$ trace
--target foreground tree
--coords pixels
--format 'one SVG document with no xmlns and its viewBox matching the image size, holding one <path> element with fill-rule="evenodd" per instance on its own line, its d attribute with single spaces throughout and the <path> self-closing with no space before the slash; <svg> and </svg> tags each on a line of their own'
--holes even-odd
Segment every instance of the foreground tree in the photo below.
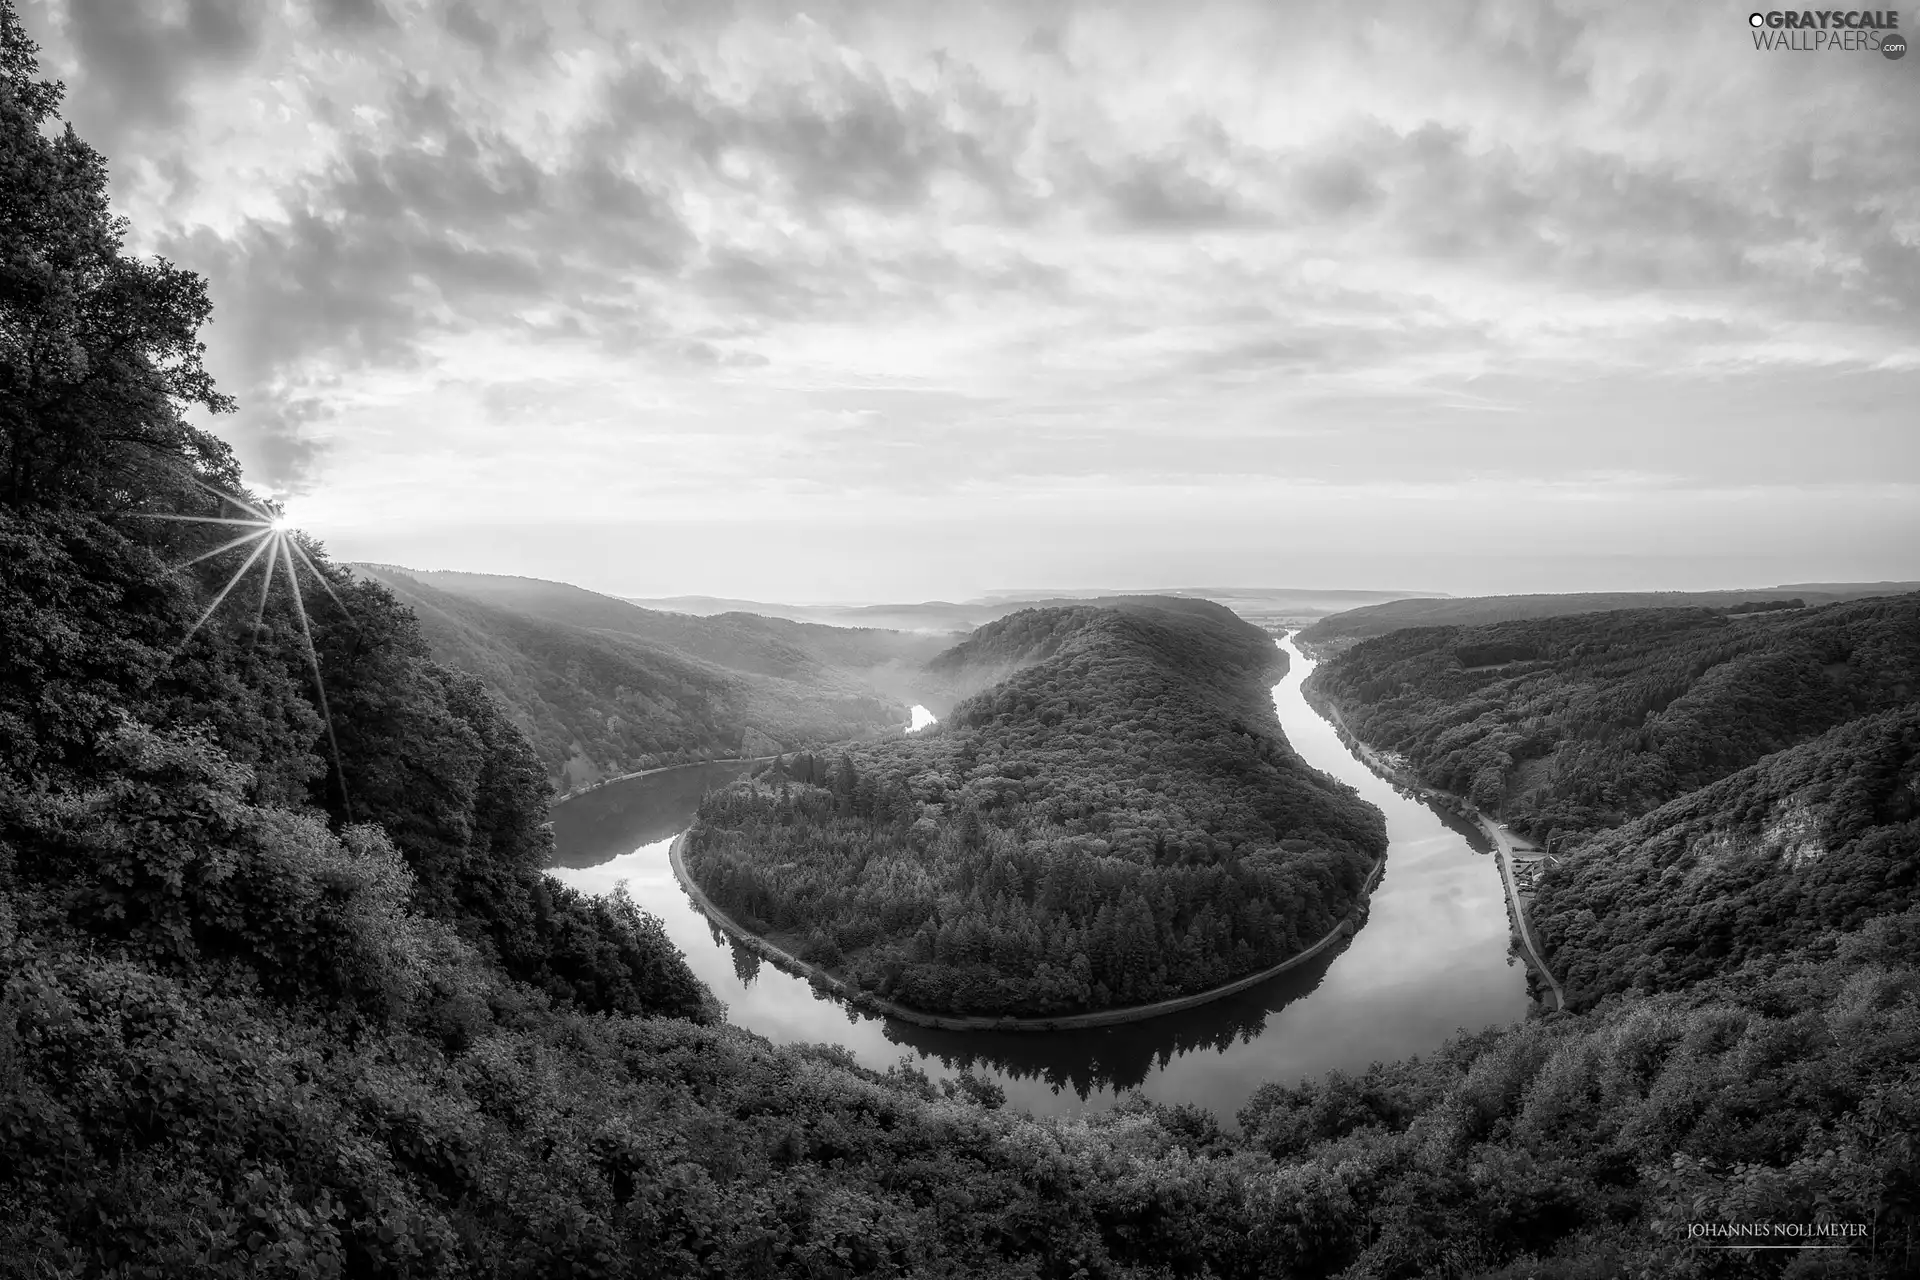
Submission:
<svg viewBox="0 0 1920 1280">
<path fill-rule="evenodd" d="M 106 162 L 68 126 L 50 138 L 63 86 L 37 78 L 36 48 L 9 7 L 0 10 L 0 502 L 20 507 L 77 501 L 117 509 L 150 489 L 159 475 L 188 466 L 233 487 L 238 473 L 225 443 L 189 423 L 184 412 L 192 404 L 220 414 L 235 406 L 212 386 L 197 333 L 211 313 L 203 280 L 163 259 L 146 263 L 122 253 L 127 224 L 109 212 Z"/>
</svg>

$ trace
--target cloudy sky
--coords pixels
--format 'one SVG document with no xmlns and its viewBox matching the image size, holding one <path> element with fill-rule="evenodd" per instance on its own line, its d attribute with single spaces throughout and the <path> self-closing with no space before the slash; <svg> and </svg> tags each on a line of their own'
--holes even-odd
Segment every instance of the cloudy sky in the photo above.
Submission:
<svg viewBox="0 0 1920 1280">
<path fill-rule="evenodd" d="M 789 599 L 958 597 L 999 588 L 1221 583 L 1517 591 L 1920 577 L 1920 57 L 1755 51 L 1745 9 L 1722 3 L 1006 3 L 762 4 L 713 0 L 23 0 L 22 13 L 81 133 L 108 155 L 137 251 L 166 254 L 211 281 L 210 364 L 242 412 L 219 421 L 260 489 L 276 491 L 338 557 L 554 577 L 621 594 L 707 593 Z"/>
</svg>

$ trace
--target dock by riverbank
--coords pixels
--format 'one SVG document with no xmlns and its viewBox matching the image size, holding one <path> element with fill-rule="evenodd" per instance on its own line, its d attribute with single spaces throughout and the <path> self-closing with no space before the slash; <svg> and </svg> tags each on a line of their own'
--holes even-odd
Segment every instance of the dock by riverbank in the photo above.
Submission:
<svg viewBox="0 0 1920 1280">
<path fill-rule="evenodd" d="M 1511 832 L 1462 798 L 1424 785 L 1407 770 L 1398 768 L 1354 734 L 1345 723 L 1336 707 L 1322 697 L 1308 702 L 1328 720 L 1343 743 L 1377 775 L 1430 804 L 1474 821 L 1493 843 L 1514 938 L 1518 941 L 1524 960 L 1545 985 L 1551 1001 L 1541 1001 L 1554 1011 L 1565 1007 L 1565 993 L 1546 964 L 1542 953 L 1535 943 L 1515 868 L 1517 841 Z M 1527 890 L 1531 890 L 1532 862 L 1527 862 Z"/>
<path fill-rule="evenodd" d="M 1546 965 L 1542 954 L 1535 943 L 1515 870 L 1517 842 L 1504 825 L 1475 810 L 1474 816 L 1482 829 L 1494 842 L 1510 911 L 1524 955 L 1548 987 L 1553 999 L 1552 1008 L 1556 1010 L 1566 1007 L 1564 992 Z"/>
</svg>

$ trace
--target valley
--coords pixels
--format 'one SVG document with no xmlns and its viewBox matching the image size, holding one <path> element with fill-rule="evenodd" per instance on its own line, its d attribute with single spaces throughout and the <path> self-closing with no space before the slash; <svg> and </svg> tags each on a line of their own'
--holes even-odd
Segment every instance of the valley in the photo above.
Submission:
<svg viewBox="0 0 1920 1280">
<path fill-rule="evenodd" d="M 890 734 L 909 721 L 910 673 L 952 641 L 950 637 L 800 623 L 734 614 L 705 618 L 652 611 L 564 584 L 475 574 L 421 573 L 363 564 L 355 571 L 390 590 L 412 610 L 437 661 L 485 679 L 535 745 L 559 793 L 567 794 L 626 774 L 699 760 L 774 754 L 801 744 Z"/>
<path fill-rule="evenodd" d="M 571 887 L 603 893 L 623 882 L 641 907 L 658 916 L 698 976 L 728 1007 L 730 1020 L 780 1043 L 837 1045 L 874 1070 L 893 1066 L 903 1051 L 936 1081 L 969 1072 L 1004 1092 L 1008 1106 L 1046 1115 L 1092 1115 L 1114 1110 L 1133 1090 L 1166 1105 L 1194 1105 L 1226 1118 L 1267 1081 L 1303 1079 L 1429 1051 L 1460 1029 L 1520 1022 L 1530 1007 L 1522 971 L 1511 961 L 1500 878 L 1487 841 L 1471 824 L 1405 793 L 1367 767 L 1299 694 L 1313 664 L 1283 640 L 1288 672 L 1267 694 L 1286 740 L 1306 764 L 1344 783 L 1385 814 L 1389 846 L 1352 937 L 1286 971 L 1197 1008 L 1102 1029 L 1002 1031 L 986 1028 L 947 1030 L 897 1018 L 813 985 L 799 966 L 776 964 L 737 932 L 717 932 L 672 869 L 670 847 L 693 820 L 703 794 L 742 777 L 742 766 L 698 766 L 607 787 L 555 806 L 556 875 Z"/>
</svg>

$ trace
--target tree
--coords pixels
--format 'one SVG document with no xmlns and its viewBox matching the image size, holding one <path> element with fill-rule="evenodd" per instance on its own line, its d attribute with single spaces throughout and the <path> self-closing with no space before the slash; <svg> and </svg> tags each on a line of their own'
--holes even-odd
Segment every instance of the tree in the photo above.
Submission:
<svg viewBox="0 0 1920 1280">
<path fill-rule="evenodd" d="M 234 403 L 216 390 L 203 364 L 198 331 L 211 315 L 201 278 L 164 260 L 143 262 L 121 254 L 127 226 L 109 213 L 106 161 L 68 127 L 55 138 L 44 137 L 43 128 L 56 118 L 63 86 L 36 79 L 36 48 L 9 7 L 0 10 L 0 503 L 16 506 L 88 504 L 118 509 L 141 497 L 168 472 L 190 471 L 237 489 L 238 471 L 225 443 L 186 422 L 182 408 L 195 404 L 215 413 L 230 412 Z"/>
</svg>

